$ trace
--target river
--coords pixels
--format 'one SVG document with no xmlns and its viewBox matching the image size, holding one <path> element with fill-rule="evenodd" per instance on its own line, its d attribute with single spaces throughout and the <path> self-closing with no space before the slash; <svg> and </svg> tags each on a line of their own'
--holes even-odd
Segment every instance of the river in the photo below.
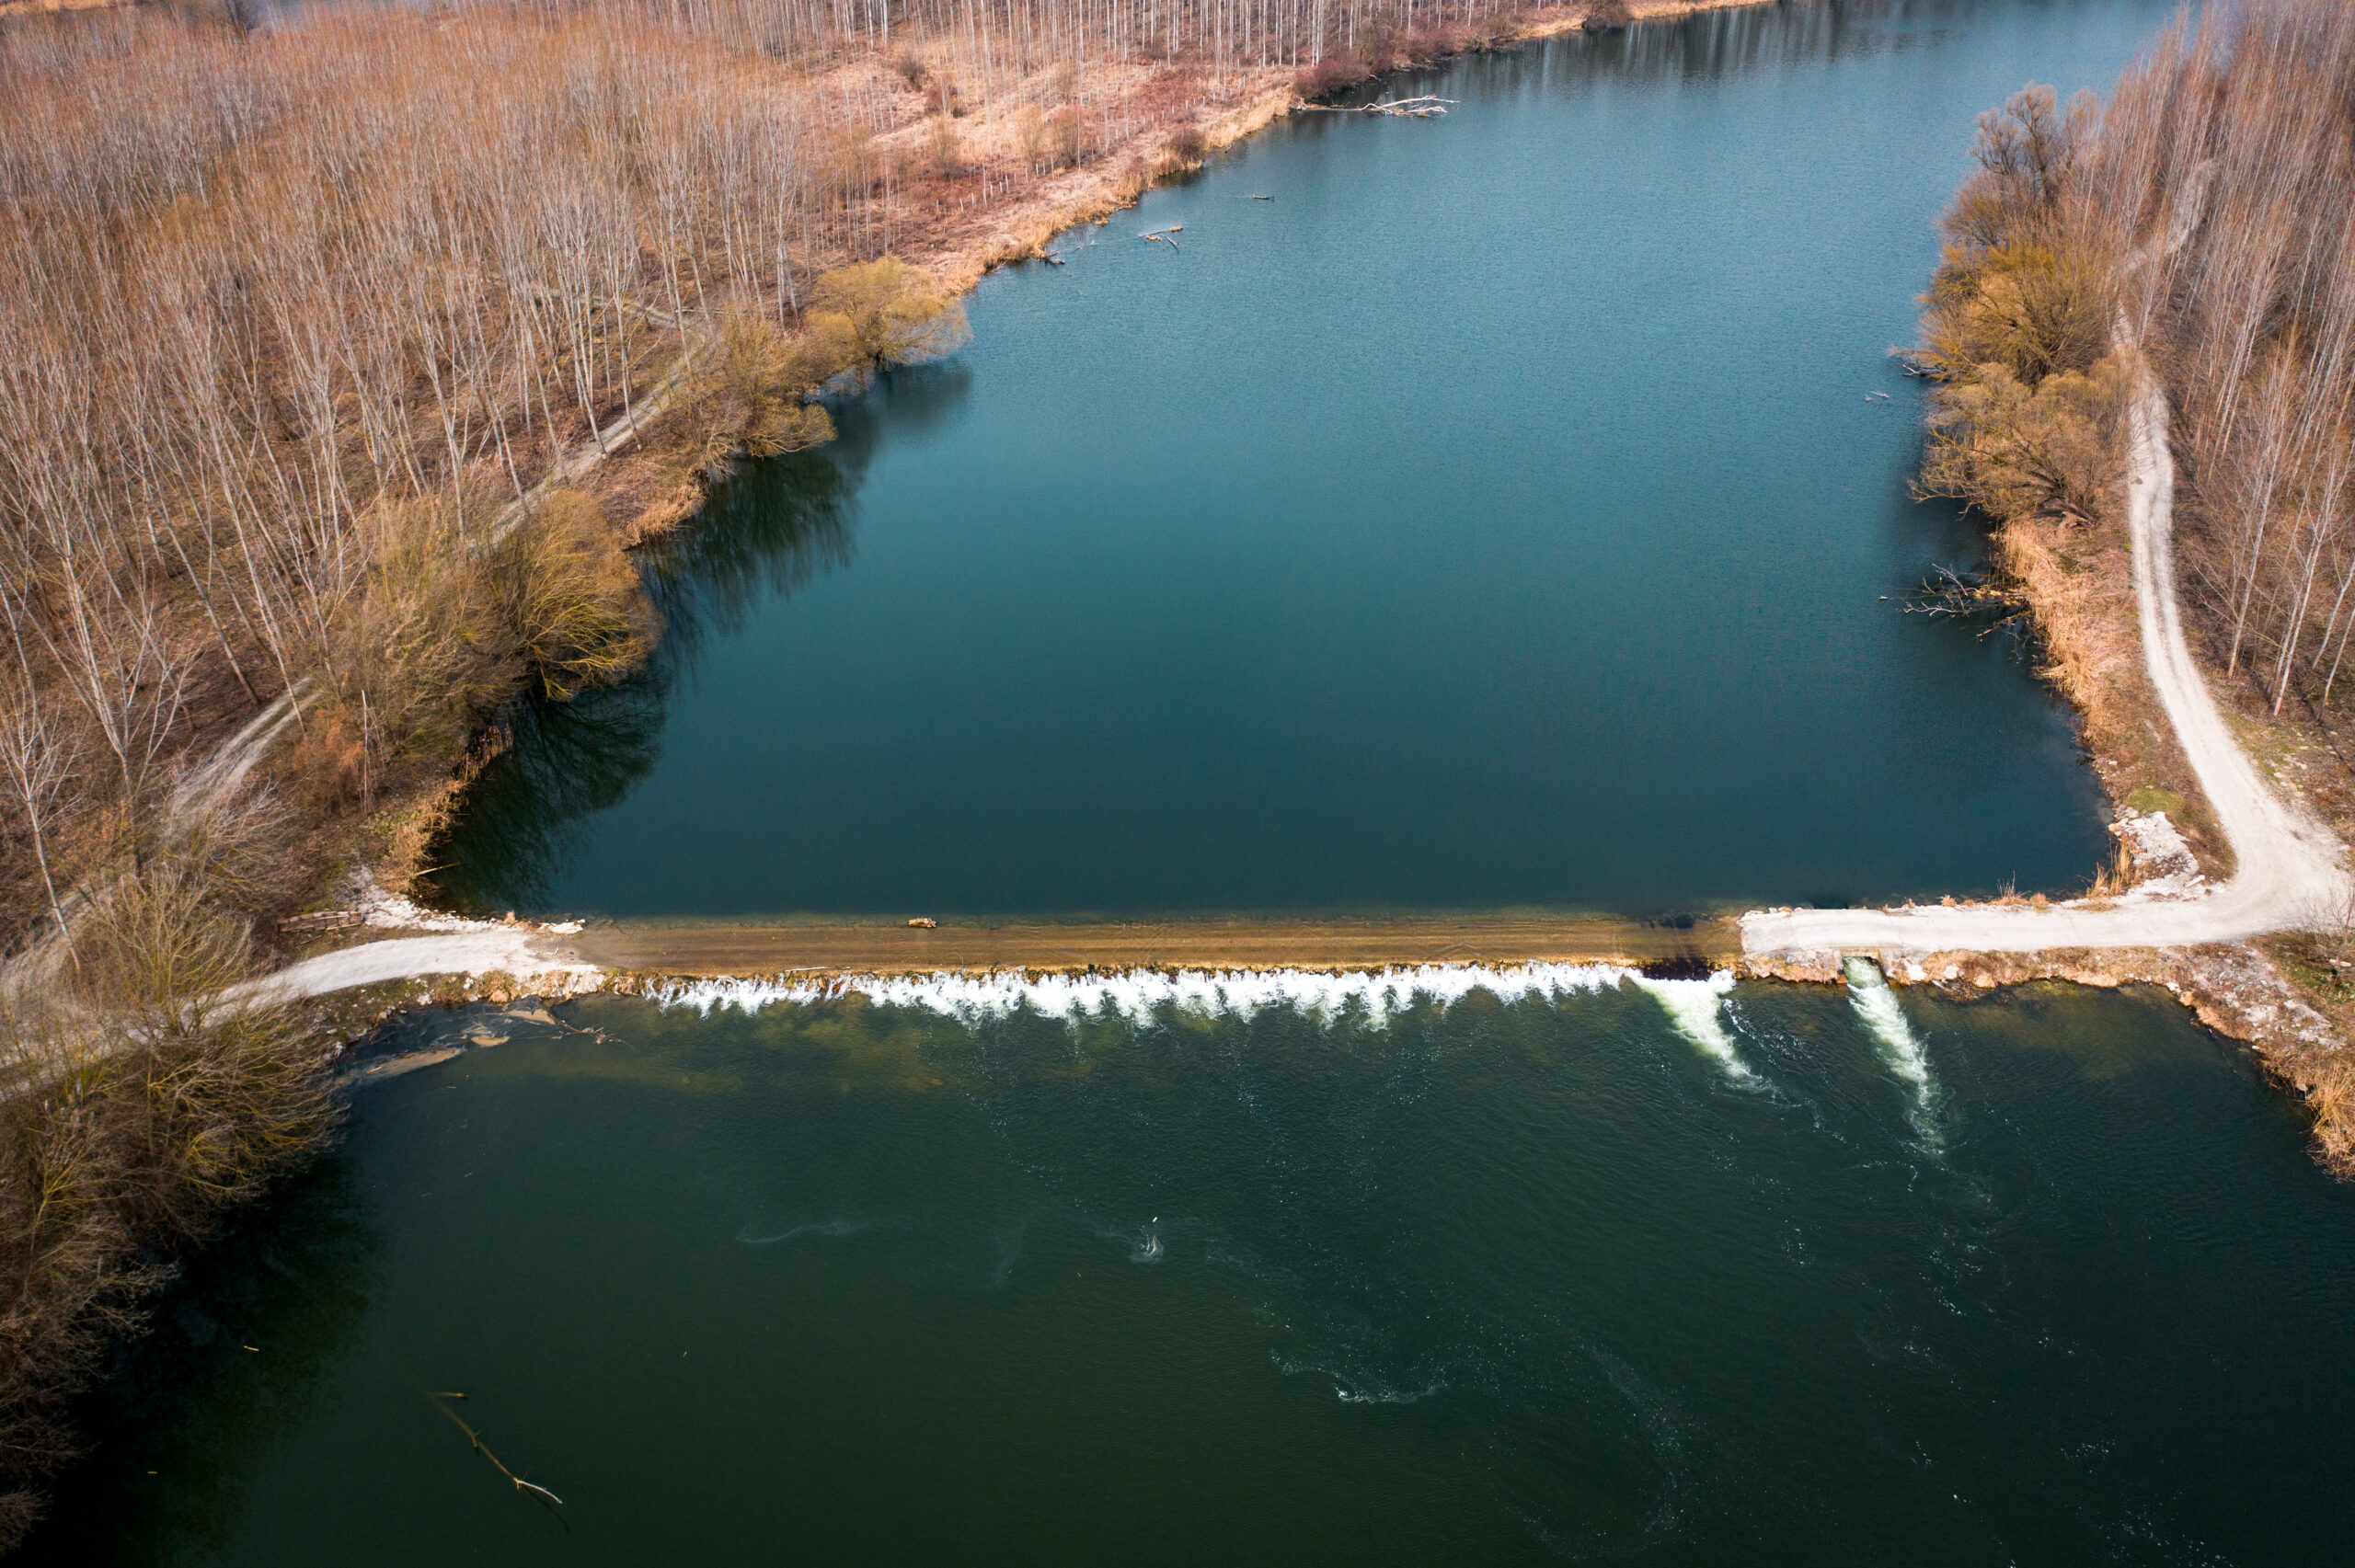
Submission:
<svg viewBox="0 0 2355 1568">
<path fill-rule="evenodd" d="M 905 986 L 811 1001 L 752 984 L 401 1017 L 361 1047 L 370 1061 L 465 1048 L 362 1090 L 343 1148 L 231 1225 L 82 1413 L 97 1443 L 26 1560 L 87 1564 L 751 1562 L 2241 1563 L 2336 1562 L 2355 1522 L 2355 1196 L 2313 1163 L 2300 1112 L 2162 994 L 2036 987 L 1966 1006 L 1855 971 L 1843 991 L 1545 967 L 1381 983 L 1292 974 L 1189 990 L 1166 979 Z M 468 824 L 452 891 L 483 903 L 619 913 L 1495 907 L 1679 910 L 1726 900 L 2071 884 L 2103 841 L 2066 721 L 2000 638 L 1901 614 L 1880 597 L 1976 547 L 1952 513 L 1903 499 L 1918 409 L 1879 351 L 1904 338 L 1974 113 L 2028 80 L 2106 84 L 2164 6 L 1992 3 L 1771 7 L 1459 63 L 1412 83 L 1461 101 L 1442 124 L 1316 120 L 1279 129 L 975 296 L 973 348 L 843 409 L 844 441 L 750 475 L 664 563 L 674 637 L 648 678 L 574 711 L 535 715 Z M 1180 222 L 1181 252 L 1133 239 Z"/>
<path fill-rule="evenodd" d="M 1940 565 L 1969 568 L 1982 544 L 1953 509 L 1908 498 L 1920 448 L 1918 387 L 1891 365 L 1938 253 L 1933 220 L 1966 169 L 1972 116 L 2031 79 L 2104 86 L 2166 7 L 2134 4 L 1791 6 L 1481 58 L 1402 86 L 1463 100 L 1444 121 L 1296 118 L 1061 246 L 1069 266 L 1027 265 L 987 280 L 971 301 L 971 347 L 840 410 L 841 442 L 751 475 L 659 564 L 672 643 L 641 681 L 524 721 L 517 751 L 481 781 L 442 882 L 465 907 L 613 916 L 1058 914 L 1531 907 L 1648 916 L 1722 907 L 2079 888 L 2111 850 L 2068 716 L 2005 638 L 1901 613 L 1898 598 Z M 1178 223 L 1180 250 L 1137 237 Z"/>
</svg>

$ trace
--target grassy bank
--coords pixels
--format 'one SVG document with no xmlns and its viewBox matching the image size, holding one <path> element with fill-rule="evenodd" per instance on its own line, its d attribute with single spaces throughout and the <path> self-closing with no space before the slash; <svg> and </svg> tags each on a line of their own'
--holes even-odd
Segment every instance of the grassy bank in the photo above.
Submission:
<svg viewBox="0 0 2355 1568">
<path fill-rule="evenodd" d="M 2355 757 L 2346 731 L 2355 672 L 2341 666 L 2355 624 L 2355 15 L 2325 0 L 2259 0 L 2164 32 L 2101 104 L 2029 88 L 1982 120 L 1975 171 L 1945 217 L 1946 255 L 1928 294 L 1914 369 L 1935 379 L 1922 491 L 1965 499 L 1993 522 L 2000 576 L 1960 595 L 2023 604 L 2034 616 L 2049 675 L 2083 714 L 2085 746 L 2116 804 L 2176 818 L 2211 876 L 2230 873 L 2230 858 L 2144 675 L 2124 530 L 2124 398 L 2142 355 L 2167 393 L 2178 478 L 2176 544 L 2188 637 L 2240 741 L 2277 789 L 2347 838 L 2355 830 Z M 2313 1024 L 2317 1012 L 2344 1036 L 2355 1013 L 2355 911 L 2326 932 L 2282 934 L 2261 944 L 2293 993 L 2222 1012 L 2315 1113 L 2324 1158 L 2355 1170 L 2355 1062 Z M 2246 963 L 2233 959 L 2231 985 L 2253 996 Z"/>
</svg>

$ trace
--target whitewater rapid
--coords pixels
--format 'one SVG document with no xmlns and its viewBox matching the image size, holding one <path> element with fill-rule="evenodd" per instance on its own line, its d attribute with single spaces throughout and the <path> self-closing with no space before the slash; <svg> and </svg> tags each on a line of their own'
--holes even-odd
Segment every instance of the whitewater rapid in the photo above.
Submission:
<svg viewBox="0 0 2355 1568">
<path fill-rule="evenodd" d="M 1739 1081 L 1752 1077 L 1723 1022 L 1723 1004 L 1736 979 L 1730 969 L 1695 979 L 1657 979 L 1625 966 L 1534 962 L 1514 966 L 1426 965 L 1343 974 L 1289 969 L 1177 970 L 1142 969 L 1099 974 L 967 973 L 676 979 L 653 986 L 645 994 L 659 1005 L 709 1013 L 729 1007 L 750 1014 L 775 1005 L 806 1005 L 857 996 L 878 1006 L 919 1008 L 969 1024 L 1026 1011 L 1054 1018 L 1119 1017 L 1141 1024 L 1164 1008 L 1203 1014 L 1249 1016 L 1266 1008 L 1291 1009 L 1315 1017 L 1356 1016 L 1376 1028 L 1419 1005 L 1450 1006 L 1482 990 L 1502 1001 L 1549 1001 L 1632 985 L 1659 1001 L 1677 1033 Z"/>
<path fill-rule="evenodd" d="M 1890 1070 L 1907 1085 L 1913 1096 L 1914 1119 L 1925 1136 L 1935 1136 L 1929 1119 L 1932 1088 L 1928 1059 L 1919 1038 L 1912 1029 L 1894 991 L 1877 965 L 1867 958 L 1848 958 L 1844 965 L 1850 1003 L 1874 1038 L 1878 1052 Z"/>
</svg>

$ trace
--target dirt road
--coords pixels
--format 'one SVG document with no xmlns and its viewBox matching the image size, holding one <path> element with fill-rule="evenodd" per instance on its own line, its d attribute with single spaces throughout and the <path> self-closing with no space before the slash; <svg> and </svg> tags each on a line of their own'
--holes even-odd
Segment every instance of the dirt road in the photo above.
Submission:
<svg viewBox="0 0 2355 1568">
<path fill-rule="evenodd" d="M 2173 471 L 2165 394 L 2145 369 L 2130 412 L 2128 510 L 2137 605 L 2146 667 L 2163 706 L 2236 858 L 2237 869 L 2228 883 L 2193 898 L 2119 899 L 2098 910 L 2081 903 L 2044 909 L 1989 905 L 1870 910 L 1828 910 L 1751 913 L 1740 921 L 1745 956 L 1836 952 L 2042 951 L 2060 948 L 2167 946 L 2238 940 L 2285 929 L 2309 928 L 2343 918 L 2351 894 L 2341 847 L 2329 830 L 2284 801 L 2261 777 L 2226 725 L 2191 655 L 2181 625 L 2172 545 Z"/>
</svg>

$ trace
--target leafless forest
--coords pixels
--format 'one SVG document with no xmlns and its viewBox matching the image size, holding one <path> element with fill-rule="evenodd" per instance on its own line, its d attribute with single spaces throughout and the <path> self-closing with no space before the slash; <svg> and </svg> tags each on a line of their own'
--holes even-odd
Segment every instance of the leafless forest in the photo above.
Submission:
<svg viewBox="0 0 2355 1568">
<path fill-rule="evenodd" d="M 1947 215 L 1948 256 L 1930 297 L 1922 363 L 1941 377 L 1925 487 L 1970 498 L 1997 516 L 2094 514 L 2115 503 L 2122 369 L 2110 350 L 2121 312 L 2166 383 L 2187 490 L 2182 550 L 2196 624 L 2230 679 L 2250 682 L 2276 715 L 2293 701 L 2326 705 L 2345 695 L 2355 621 L 2355 10 L 2328 0 L 2249 0 L 2208 8 L 2197 28 L 2179 22 L 2121 79 L 2108 104 L 2054 105 L 2051 93 L 2027 93 L 1982 125 L 1981 165 Z"/>
</svg>

